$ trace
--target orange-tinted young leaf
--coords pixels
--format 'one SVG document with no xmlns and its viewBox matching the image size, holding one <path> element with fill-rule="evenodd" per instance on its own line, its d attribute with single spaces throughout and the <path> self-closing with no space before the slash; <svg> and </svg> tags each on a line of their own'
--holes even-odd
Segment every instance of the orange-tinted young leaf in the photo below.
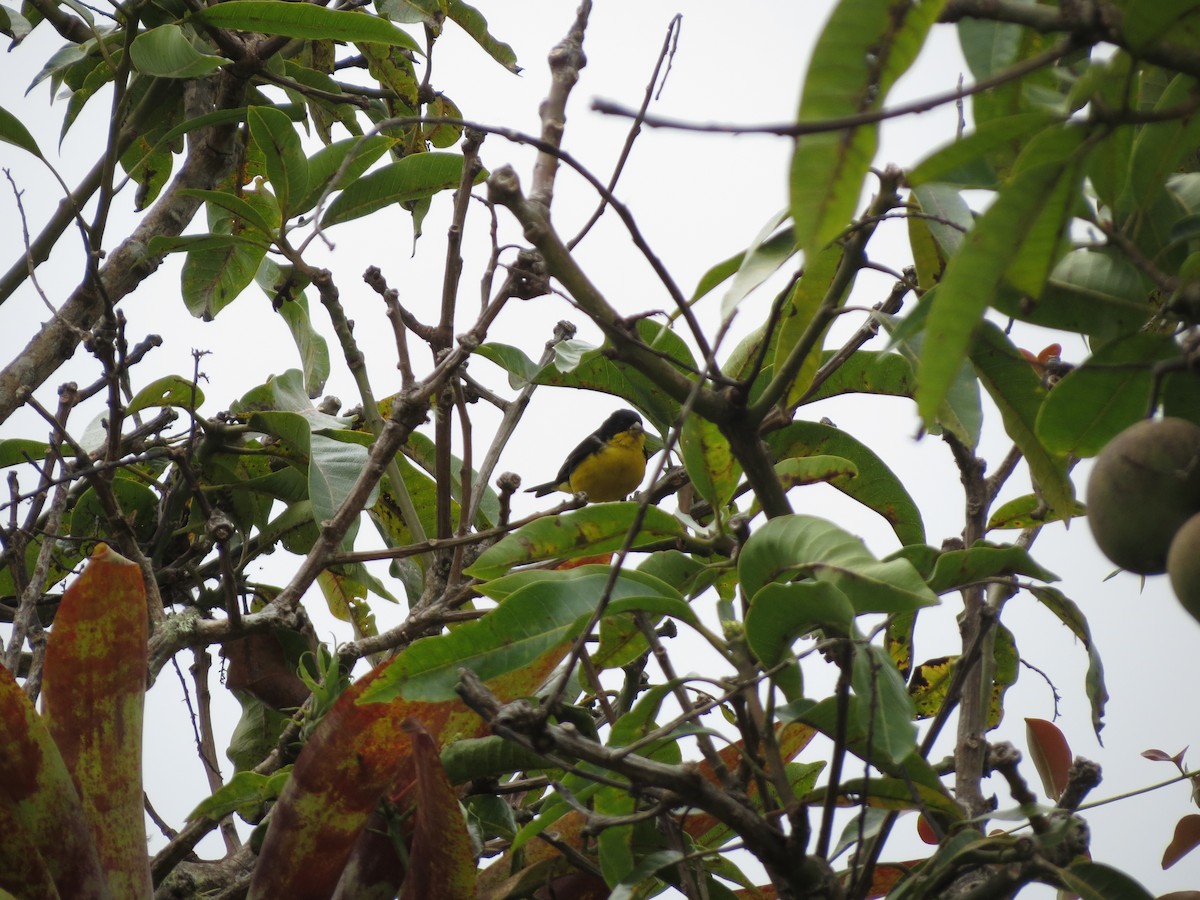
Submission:
<svg viewBox="0 0 1200 900">
<path fill-rule="evenodd" d="M 409 872 L 404 884 L 402 900 L 419 900 L 436 896 L 445 900 L 472 900 L 476 892 L 476 866 L 474 851 L 457 796 L 441 764 L 439 749 L 432 737 L 417 721 L 409 720 L 402 725 L 411 737 L 416 774 L 415 793 L 416 809 Z"/>
<path fill-rule="evenodd" d="M 86 825 L 79 796 L 67 768 L 44 723 L 10 672 L 0 665 L 0 772 L 0 835 L 0 887 L 19 897 L 42 896 L 47 885 L 56 892 L 47 896 L 101 898 L 110 896 L 92 837 Z"/>
<path fill-rule="evenodd" d="M 1185 890 L 1171 892 L 1159 896 L 1156 900 L 1200 900 L 1200 891 Z"/>
<path fill-rule="evenodd" d="M 1047 720 L 1035 718 L 1026 718 L 1028 747 L 1031 757 L 1042 781 L 1045 793 L 1049 797 L 1056 800 L 1061 796 L 1066 787 L 1072 756 L 1068 743 L 1059 728 Z"/>
<path fill-rule="evenodd" d="M 1190 814 L 1183 817 L 1178 821 L 1172 840 L 1164 852 L 1161 865 L 1164 870 L 1171 867 L 1200 843 L 1200 815 Z"/>
<path fill-rule="evenodd" d="M 42 697 L 47 727 L 78 787 L 83 810 L 113 895 L 122 898 L 150 897 L 152 888 L 146 840 L 142 779 L 142 719 L 147 670 L 147 596 L 140 568 L 103 544 L 97 544 L 81 576 L 67 588 L 47 642 Z"/>
</svg>

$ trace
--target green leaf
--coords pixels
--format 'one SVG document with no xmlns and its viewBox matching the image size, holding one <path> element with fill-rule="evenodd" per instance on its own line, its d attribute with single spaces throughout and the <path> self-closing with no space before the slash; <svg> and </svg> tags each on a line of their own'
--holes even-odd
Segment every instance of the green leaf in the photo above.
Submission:
<svg viewBox="0 0 1200 900">
<path fill-rule="evenodd" d="M 18 42 L 24 39 L 32 31 L 32 26 L 28 19 L 15 10 L 0 5 L 0 32 Z"/>
<path fill-rule="evenodd" d="M 999 186 L 1000 178 L 990 159 L 998 151 L 1005 151 L 1005 156 L 1011 158 L 1013 148 L 1027 143 L 1032 136 L 1063 123 L 1063 116 L 1039 112 L 1015 115 L 982 123 L 972 132 L 933 152 L 909 171 L 907 177 L 908 183 L 915 188 L 939 182 L 957 187 L 994 189 Z"/>
<path fill-rule="evenodd" d="M 284 220 L 299 212 L 292 205 L 306 195 L 309 181 L 308 162 L 302 147 L 300 139 L 289 117 L 274 107 L 253 106 L 248 109 L 247 118 L 251 139 L 262 153 L 269 181 L 276 195 Z"/>
<path fill-rule="evenodd" d="M 45 159 L 32 135 L 20 120 L 4 108 L 0 106 L 0 140 L 25 150 L 40 159 Z"/>
<path fill-rule="evenodd" d="M 462 624 L 447 634 L 421 639 L 410 645 L 364 693 L 360 703 L 388 702 L 400 696 L 409 701 L 438 702 L 454 699 L 460 668 L 469 668 L 485 681 L 521 668 L 575 640 L 590 621 L 599 598 L 597 594 L 580 592 L 567 582 L 534 582 L 513 593 L 499 606 L 480 619 Z M 636 610 L 668 614 L 686 621 L 696 621 L 689 606 L 678 597 L 632 596 L 611 602 L 605 615 L 616 615 Z"/>
<path fill-rule="evenodd" d="M 149 30 L 138 35 L 130 45 L 130 57 L 138 71 L 149 76 L 166 78 L 189 79 L 201 77 L 231 62 L 227 57 L 198 51 L 179 25 L 167 24 Z"/>
<path fill-rule="evenodd" d="M 1048 509 L 1041 497 L 1034 494 L 1028 494 L 1007 502 L 992 512 L 987 525 L 987 530 L 1014 529 L 1023 529 L 1056 521 L 1065 521 L 1087 514 L 1084 505 L 1076 501 L 1070 509 L 1061 511 Z"/>
<path fill-rule="evenodd" d="M 859 350 L 852 355 L 827 377 L 816 390 L 802 399 L 805 404 L 843 394 L 856 393 L 886 396 L 911 397 L 915 389 L 915 377 L 911 363 L 899 353 Z M 834 351 L 824 351 L 823 363 L 828 361 Z"/>
<path fill-rule="evenodd" d="M 614 359 L 606 351 L 610 346 L 596 347 L 581 340 L 574 339 L 557 343 L 554 347 L 554 359 L 539 371 L 534 379 L 537 384 L 576 388 L 612 394 L 638 409 L 663 434 L 670 428 L 678 414 L 679 404 L 663 390 L 660 385 L 629 365 Z"/>
<path fill-rule="evenodd" d="M 985 321 L 971 352 L 971 360 L 985 388 L 1000 410 L 1006 431 L 1022 452 L 1035 482 L 1052 510 L 1069 510 L 1074 508 L 1074 490 L 1067 473 L 1067 459 L 1065 455 L 1049 451 L 1037 437 L 1035 425 L 1047 392 L 1033 369 L 998 327 Z"/>
<path fill-rule="evenodd" d="M 210 228 L 214 235 L 228 235 L 236 239 L 224 247 L 203 245 L 189 251 L 182 270 L 181 285 L 185 305 L 193 315 L 208 321 L 239 296 L 253 280 L 266 253 L 266 243 L 279 227 L 280 213 L 274 196 L 266 191 L 246 191 L 240 198 L 222 191 L 186 191 L 204 199 L 208 205 Z"/>
<path fill-rule="evenodd" d="M 1106 865 L 1085 860 L 1073 862 L 1067 869 L 1058 869 L 1057 875 L 1064 888 L 1074 893 L 1082 900 L 1153 900 L 1154 895 L 1128 875 Z"/>
<path fill-rule="evenodd" d="M 872 736 L 873 743 L 895 764 L 899 764 L 916 750 L 915 708 L 904 681 L 886 650 L 872 644 L 859 644 L 855 646 L 851 681 L 853 690 L 859 701 L 855 708 L 858 714 L 858 727 Z"/>
<path fill-rule="evenodd" d="M 204 819 L 215 822 L 235 812 L 245 819 L 254 821 L 261 817 L 263 804 L 278 798 L 291 774 L 290 764 L 268 775 L 260 774 L 250 771 L 240 771 L 192 810 L 187 817 L 187 821 L 192 822 Z"/>
<path fill-rule="evenodd" d="M 1023 165 L 967 236 L 960 251 L 950 261 L 930 309 L 918 378 L 918 409 L 928 425 L 933 422 L 968 351 L 987 307 L 993 303 L 1007 273 L 1012 270 L 1027 291 L 1040 294 L 1037 273 L 1041 264 L 1046 269 L 1059 231 L 1065 226 L 1069 207 L 1066 197 L 1073 191 L 1077 175 L 1076 155 L 1086 133 L 1082 128 L 1068 127 L 1039 135 L 1022 155 Z M 1054 241 L 1046 241 L 1047 221 L 1054 225 Z M 1037 242 L 1025 249 L 1032 230 Z M 1053 214 L 1048 220 L 1042 217 L 1048 210 Z"/>
<path fill-rule="evenodd" d="M 1035 598 L 1071 630 L 1072 634 L 1083 643 L 1088 655 L 1088 667 L 1085 679 L 1086 692 L 1091 704 L 1092 724 L 1097 737 L 1104 726 L 1103 718 L 1109 694 L 1106 688 L 1102 660 L 1095 646 L 1087 619 L 1077 605 L 1057 589 L 1044 586 L 1030 586 L 1029 591 Z"/>
<path fill-rule="evenodd" d="M 938 556 L 933 572 L 927 579 L 930 589 L 939 594 L 988 578 L 1012 575 L 1023 575 L 1043 581 L 1058 581 L 1058 577 L 1035 562 L 1026 549 L 1013 545 L 995 545 L 980 541 L 966 549 L 945 551 Z"/>
<path fill-rule="evenodd" d="M 917 57 L 928 32 L 944 5 L 944 0 L 844 0 L 836 6 L 815 47 L 804 81 L 798 119 L 801 124 L 854 115 L 882 108 L 893 85 Z M 835 238 L 853 218 L 878 144 L 878 123 L 802 136 L 797 141 L 791 164 L 790 189 L 792 214 L 798 243 L 810 261 L 815 252 Z"/>
<path fill-rule="evenodd" d="M 732 453 L 729 443 L 716 425 L 695 413 L 685 418 L 680 435 L 680 450 L 689 478 L 699 494 L 717 510 L 724 508 L 731 498 L 740 478 L 741 468 Z"/>
<path fill-rule="evenodd" d="M 749 247 L 735 258 L 739 261 L 733 273 L 733 281 L 722 299 L 721 306 L 722 319 L 727 318 L 746 297 L 776 272 L 797 252 L 792 228 L 780 228 L 790 217 L 786 209 L 771 217 L 755 237 Z M 714 281 L 725 268 L 721 267 L 716 271 L 702 278 L 702 286 L 707 280 L 714 287 L 721 282 Z M 703 295 L 699 286 L 694 300 Z"/>
<path fill-rule="evenodd" d="M 806 515 L 792 515 L 773 518 L 751 535 L 738 557 L 738 574 L 745 593 L 752 597 L 768 583 L 808 577 L 833 585 L 848 597 L 857 615 L 869 612 L 899 613 L 937 604 L 937 599 L 911 564 L 902 558 L 881 562 L 873 557 L 860 539 L 826 520 Z"/>
<path fill-rule="evenodd" d="M 857 469 L 857 476 L 833 478 L 829 484 L 881 515 L 888 521 L 902 544 L 924 543 L 925 531 L 919 510 L 902 483 L 870 448 L 847 433 L 833 426 L 817 422 L 796 421 L 766 437 L 766 442 L 776 459 L 783 460 L 795 457 L 832 456 L 849 460 Z"/>
<path fill-rule="evenodd" d="M 194 411 L 204 402 L 204 394 L 195 383 L 180 376 L 168 375 L 155 381 L 141 389 L 130 401 L 127 407 L 127 413 L 139 412 L 147 408 L 166 407 L 178 407 Z"/>
<path fill-rule="evenodd" d="M 817 629 L 824 629 L 830 636 L 849 636 L 854 632 L 855 610 L 847 597 L 832 584 L 814 581 L 767 584 L 753 595 L 745 623 L 747 642 L 764 667 L 772 667 L 784 659 L 795 639 Z"/>
<path fill-rule="evenodd" d="M 307 298 L 303 291 L 288 286 L 286 295 L 281 294 L 293 272 L 285 270 L 270 257 L 263 259 L 255 278 L 259 286 L 272 301 L 288 327 L 299 354 L 302 368 L 305 394 L 311 398 L 319 397 L 330 374 L 330 359 L 327 341 L 313 327 L 309 314 Z"/>
<path fill-rule="evenodd" d="M 841 308 L 853 283 L 848 283 L 840 296 L 832 298 L 827 296 L 843 262 L 844 253 L 841 245 L 832 245 L 806 257 L 804 271 L 790 292 L 782 309 L 773 363 L 773 376 L 778 377 L 796 346 L 807 332 L 816 313 L 828 303 L 834 308 Z M 798 368 L 782 401 L 783 407 L 789 407 L 800 400 L 811 385 L 820 363 L 822 346 L 828 324 L 810 349 L 802 365 Z"/>
<path fill-rule="evenodd" d="M 30 461 L 38 461 L 44 459 L 50 445 L 43 441 L 18 438 L 10 438 L 8 439 L 0 439 L 0 468 L 23 464 Z"/>
<path fill-rule="evenodd" d="M 1180 349 L 1170 337 L 1161 334 L 1139 333 L 1114 340 L 1100 347 L 1084 364 L 1067 374 L 1048 394 L 1037 417 L 1036 433 L 1050 452 L 1087 458 L 1094 456 L 1118 433 L 1147 415 L 1155 382 L 1155 363 L 1180 356 Z"/>
<path fill-rule="evenodd" d="M 785 490 L 797 485 L 831 482 L 837 479 L 852 479 L 858 475 L 857 467 L 851 461 L 841 457 L 825 455 L 818 455 L 807 457 L 791 457 L 776 464 L 774 468 Z"/>
<path fill-rule="evenodd" d="M 348 42 L 365 41 L 401 46 L 417 53 L 423 53 L 421 46 L 412 37 L 389 21 L 365 13 L 330 9 L 303 3 L 283 3 L 278 0 L 242 0 L 236 3 L 217 4 L 194 14 L 194 18 L 216 27 L 314 40 L 328 39 Z"/>
<path fill-rule="evenodd" d="M 479 345 L 473 352 L 499 366 L 509 374 L 509 385 L 515 390 L 520 390 L 537 376 L 540 368 L 523 351 L 510 345 L 492 342 Z"/>
<path fill-rule="evenodd" d="M 983 413 L 978 380 L 968 361 L 963 361 L 955 374 L 945 399 L 938 409 L 934 426 L 927 428 L 931 434 L 951 433 L 973 451 L 978 445 L 982 429 Z M 938 290 L 936 284 L 920 300 L 916 308 L 904 319 L 897 320 L 889 316 L 880 316 L 880 321 L 889 332 L 894 346 L 917 369 L 926 337 L 922 330 Z"/>
<path fill-rule="evenodd" d="M 539 519 L 507 535 L 487 550 L 466 570 L 467 574 L 484 581 L 495 578 L 520 565 L 557 558 L 575 558 L 614 551 L 622 545 L 637 516 L 637 504 L 629 502 L 591 504 L 582 509 Z M 649 507 L 632 545 L 634 549 L 662 541 L 675 539 L 683 534 L 682 526 L 673 516 L 655 507 Z"/>
<path fill-rule="evenodd" d="M 1135 139 L 1129 166 L 1129 179 L 1124 192 L 1118 202 L 1118 222 L 1135 211 L 1149 211 L 1156 197 L 1157 189 L 1180 167 L 1180 163 L 1200 145 L 1200 119 L 1194 116 L 1183 116 L 1159 122 L 1150 122 L 1141 126 Z M 1186 104 L 1196 84 L 1196 78 L 1181 74 L 1174 77 L 1155 105 L 1155 112 L 1175 110 L 1182 104 Z"/>
<path fill-rule="evenodd" d="M 489 32 L 486 19 L 479 11 L 461 0 L 446 0 L 445 9 L 449 18 L 455 22 L 487 53 L 497 62 L 516 75 L 522 69 L 516 62 L 516 55 L 510 45 L 498 40 Z"/>
<path fill-rule="evenodd" d="M 281 220 L 275 198 L 267 192 L 249 191 L 237 196 L 227 191 L 184 189 L 181 194 L 204 200 L 208 207 L 210 223 L 233 227 L 235 234 L 244 234 L 244 226 L 248 226 L 259 234 L 249 236 L 269 240 L 278 229 Z M 212 231 L 219 232 L 215 226 Z"/>
<path fill-rule="evenodd" d="M 1004 290 L 996 296 L 995 307 L 1005 315 L 1048 328 L 1070 331 L 1106 339 L 1138 330 L 1155 311 L 1149 301 L 1149 289 L 1140 273 L 1124 254 L 1105 250 L 1082 249 L 1066 254 L 1054 267 L 1040 297 L 1035 299 L 1021 296 L 1016 291 Z"/>
<path fill-rule="evenodd" d="M 430 152 L 411 155 L 365 175 L 350 183 L 328 207 L 321 221 L 324 227 L 362 217 L 389 206 L 423 198 L 458 186 L 462 176 L 462 156 L 455 154 Z M 486 172 L 481 172 L 476 184 L 486 177 Z"/>
<path fill-rule="evenodd" d="M 332 518 L 350 492 L 366 465 L 369 455 L 368 449 L 356 443 L 338 440 L 321 434 L 312 434 L 310 438 L 309 479 L 309 496 L 313 506 L 314 520 L 319 523 Z M 378 487 L 363 505 L 368 506 L 373 505 Z"/>
</svg>

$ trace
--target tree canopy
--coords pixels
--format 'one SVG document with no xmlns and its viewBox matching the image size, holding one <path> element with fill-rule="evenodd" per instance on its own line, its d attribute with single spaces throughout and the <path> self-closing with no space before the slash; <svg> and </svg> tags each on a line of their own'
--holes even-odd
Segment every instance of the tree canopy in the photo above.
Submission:
<svg viewBox="0 0 1200 900">
<path fill-rule="evenodd" d="M 1037 884 L 1095 900 L 1147 899 L 1146 873 L 1179 862 L 1200 840 L 1184 787 L 1164 822 L 1163 860 L 1106 859 L 1088 822 L 1101 767 L 1074 753 L 1053 719 L 1061 691 L 1102 730 L 1110 698 L 1093 607 L 1058 578 L 1069 551 L 1043 552 L 1046 535 L 1090 544 L 1089 523 L 1113 562 L 1172 588 L 1198 618 L 1200 377 L 1195 369 L 1200 273 L 1200 8 L 1161 0 L 837 0 L 816 34 L 788 122 L 659 116 L 655 100 L 680 50 L 679 18 L 669 21 L 640 106 L 596 100 L 594 110 L 628 130 L 617 160 L 572 145 L 586 57 L 622 51 L 591 40 L 589 0 L 548 54 L 549 79 L 532 128 L 468 106 L 443 47 L 470 44 L 497 80 L 544 63 L 518 56 L 480 10 L 458 0 L 148 2 L 103 6 L 33 0 L 0 13 L 18 56 L 49 34 L 62 48 L 31 66 L 58 99 L 62 138 L 109 110 L 77 178 L 17 115 L 0 107 L 0 141 L 50 172 L 37 208 L 9 171 L 14 223 L 0 305 L 36 297 L 49 311 L 0 362 L 0 465 L 10 474 L 1 530 L 0 803 L 0 897 L 647 897 L 671 889 L 690 897 L 1000 898 Z M 786 149 L 774 192 L 754 186 L 765 222 L 731 216 L 688 284 L 660 252 L 644 210 L 673 203 L 650 179 L 625 187 L 643 141 L 679 139 L 708 162 L 699 191 L 744 191 L 730 134 Z M 637 410 L 646 426 L 647 479 L 627 501 L 561 494 L 536 504 L 520 496 L 521 478 L 549 479 L 559 459 L 516 459 L 517 433 L 565 451 L 613 407 Z M 164 821 L 143 791 L 146 691 L 171 668 L 185 684 L 189 708 L 153 727 L 193 735 L 210 795 L 182 821 Z M 184 369 L 155 373 L 158 319 L 181 304 L 201 336 L 213 321 L 235 324 L 232 351 L 260 363 L 229 396 L 213 393 L 199 349 Z M 927 110 L 956 110 L 958 132 L 901 164 L 880 154 L 881 128 L 918 129 Z M 969 68 L 916 100 L 897 99 L 897 83 L 949 33 Z M 1059 684 L 1021 652 L 1040 636 L 1016 606 L 1036 608 L 1082 676 Z M 857 433 L 834 420 L 854 406 L 908 416 L 909 431 Z M 898 468 L 895 445 L 916 431 L 937 453 L 919 477 Z M 1050 713 L 1011 702 L 1022 667 L 1046 679 Z M 1177 455 L 1125 447 L 1167 418 L 1180 436 Z M 213 716 L 213 691 L 235 696 L 241 717 L 227 743 Z M 1183 753 L 1147 738 L 1145 756 L 1192 778 Z M 598 258 L 585 250 L 593 227 L 623 236 Z M 525 416 L 549 393 L 563 398 L 560 418 Z M 1132 534 L 1136 552 L 1114 551 L 1105 520 Z M 290 337 L 280 348 L 259 324 L 266 307 Z M 418 265 L 437 287 L 414 295 L 407 274 Z M 193 850 L 212 833 L 225 854 L 204 861 Z M 565 182 L 588 205 L 563 212 Z M 163 836 L 147 854 L 147 815 Z M 887 538 L 863 541 L 863 516 Z M 323 641 L 329 615 L 345 633 Z"/>
</svg>

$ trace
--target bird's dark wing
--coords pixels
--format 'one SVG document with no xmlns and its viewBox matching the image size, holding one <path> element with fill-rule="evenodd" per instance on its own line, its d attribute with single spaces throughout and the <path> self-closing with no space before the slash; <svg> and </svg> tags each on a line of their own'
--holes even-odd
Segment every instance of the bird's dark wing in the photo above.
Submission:
<svg viewBox="0 0 1200 900">
<path fill-rule="evenodd" d="M 560 469 L 557 477 L 556 484 L 563 484 L 569 481 L 571 475 L 581 462 L 589 456 L 598 452 L 605 446 L 605 440 L 596 432 L 587 437 L 570 453 Z"/>
</svg>

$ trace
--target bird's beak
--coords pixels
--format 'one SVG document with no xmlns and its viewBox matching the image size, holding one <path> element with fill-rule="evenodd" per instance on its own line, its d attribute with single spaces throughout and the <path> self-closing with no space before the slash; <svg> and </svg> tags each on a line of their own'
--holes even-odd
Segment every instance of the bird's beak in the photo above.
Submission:
<svg viewBox="0 0 1200 900">
<path fill-rule="evenodd" d="M 635 436 L 644 432 L 644 428 L 641 422 L 635 422 L 630 426 L 629 430 L 631 434 L 635 435 Z"/>
</svg>

